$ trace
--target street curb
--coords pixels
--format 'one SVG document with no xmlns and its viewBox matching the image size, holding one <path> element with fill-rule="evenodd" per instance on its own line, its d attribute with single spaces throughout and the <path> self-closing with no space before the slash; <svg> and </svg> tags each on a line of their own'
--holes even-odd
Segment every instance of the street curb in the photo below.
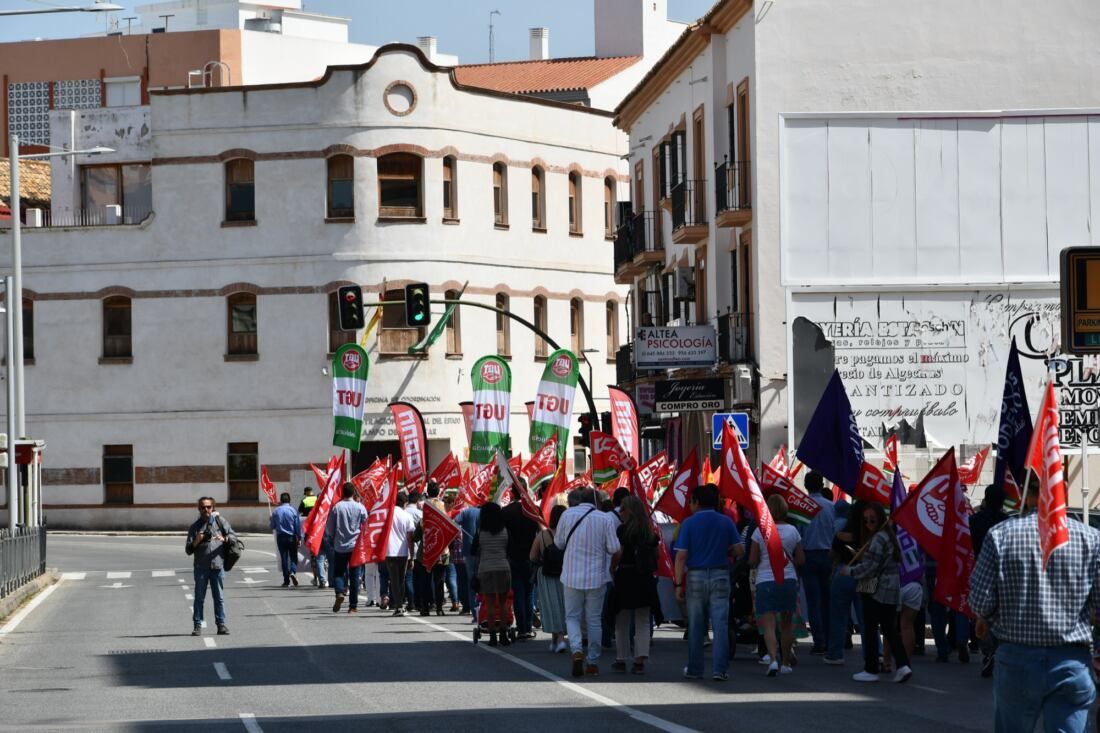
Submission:
<svg viewBox="0 0 1100 733">
<path fill-rule="evenodd" d="M 12 594 L 0 601 L 0 623 L 4 622 L 7 618 L 17 611 L 30 598 L 58 582 L 62 577 L 56 569 L 47 569 L 45 573 L 34 580 L 23 585 Z"/>
</svg>

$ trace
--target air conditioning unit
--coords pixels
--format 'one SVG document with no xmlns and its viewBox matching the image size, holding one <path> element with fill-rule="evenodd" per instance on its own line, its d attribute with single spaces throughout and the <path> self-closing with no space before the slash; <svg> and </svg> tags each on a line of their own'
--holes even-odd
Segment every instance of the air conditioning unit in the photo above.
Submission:
<svg viewBox="0 0 1100 733">
<path fill-rule="evenodd" d="M 673 299 L 679 301 L 695 301 L 695 272 L 693 268 L 689 267 L 677 267 L 674 272 L 673 283 Z"/>
<path fill-rule="evenodd" d="M 732 396 L 734 405 L 746 405 L 755 404 L 754 375 L 754 367 L 750 364 L 736 364 L 732 378 Z"/>
</svg>

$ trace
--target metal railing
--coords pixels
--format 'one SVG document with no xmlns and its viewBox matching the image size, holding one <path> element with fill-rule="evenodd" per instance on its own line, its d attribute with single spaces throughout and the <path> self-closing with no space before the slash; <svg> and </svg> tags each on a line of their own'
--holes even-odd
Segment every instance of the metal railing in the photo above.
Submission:
<svg viewBox="0 0 1100 733">
<path fill-rule="evenodd" d="M 735 161 L 729 162 L 724 159 L 723 163 L 716 166 L 715 175 L 716 208 L 718 212 L 738 210 L 751 210 L 752 206 L 751 197 L 751 161 Z"/>
<path fill-rule="evenodd" d="M 32 214 L 25 226 L 27 228 L 58 228 L 136 225 L 145 221 L 154 211 L 149 207 L 98 207 L 94 208 L 55 211 L 47 209 L 41 211 L 41 223 L 34 222 Z"/>
<path fill-rule="evenodd" d="M 718 316 L 718 351 L 719 361 L 730 363 L 740 363 L 752 360 L 751 326 L 752 314 L 748 313 L 731 312 Z"/>
<path fill-rule="evenodd" d="M 46 564 L 47 532 L 44 526 L 30 528 L 18 527 L 13 532 L 6 529 L 0 529 L 0 598 L 6 597 L 17 589 L 45 572 Z"/>
<path fill-rule="evenodd" d="M 616 361 L 615 365 L 616 373 L 616 384 L 621 385 L 632 383 L 636 378 L 636 371 L 633 362 L 633 344 L 629 343 L 619 347 L 616 354 Z"/>
<path fill-rule="evenodd" d="M 615 244 L 615 265 L 616 269 L 631 262 L 634 257 L 645 252 L 663 252 L 663 245 L 661 227 L 661 212 L 643 211 L 630 219 L 617 229 Z"/>
<path fill-rule="evenodd" d="M 672 187 L 670 196 L 671 202 L 672 224 L 673 232 L 686 226 L 701 225 L 706 223 L 705 180 L 684 180 Z"/>
</svg>

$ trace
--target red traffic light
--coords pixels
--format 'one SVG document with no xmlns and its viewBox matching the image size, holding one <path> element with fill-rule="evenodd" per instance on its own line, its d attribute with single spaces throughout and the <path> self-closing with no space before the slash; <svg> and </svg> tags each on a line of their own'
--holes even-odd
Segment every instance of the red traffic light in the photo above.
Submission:
<svg viewBox="0 0 1100 733">
<path fill-rule="evenodd" d="M 351 290 L 345 292 L 344 298 L 347 302 L 352 303 L 356 301 L 357 297 L 355 292 Z"/>
</svg>

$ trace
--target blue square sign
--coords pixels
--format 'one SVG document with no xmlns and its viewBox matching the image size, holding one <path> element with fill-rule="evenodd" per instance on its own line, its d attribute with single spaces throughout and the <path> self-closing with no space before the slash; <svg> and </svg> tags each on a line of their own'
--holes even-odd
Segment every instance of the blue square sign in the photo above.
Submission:
<svg viewBox="0 0 1100 733">
<path fill-rule="evenodd" d="M 749 413 L 743 412 L 733 412 L 731 413 L 714 413 L 712 419 L 712 432 L 713 450 L 720 450 L 722 446 L 722 435 L 724 425 L 728 422 L 732 424 L 742 450 L 749 450 Z"/>
</svg>

